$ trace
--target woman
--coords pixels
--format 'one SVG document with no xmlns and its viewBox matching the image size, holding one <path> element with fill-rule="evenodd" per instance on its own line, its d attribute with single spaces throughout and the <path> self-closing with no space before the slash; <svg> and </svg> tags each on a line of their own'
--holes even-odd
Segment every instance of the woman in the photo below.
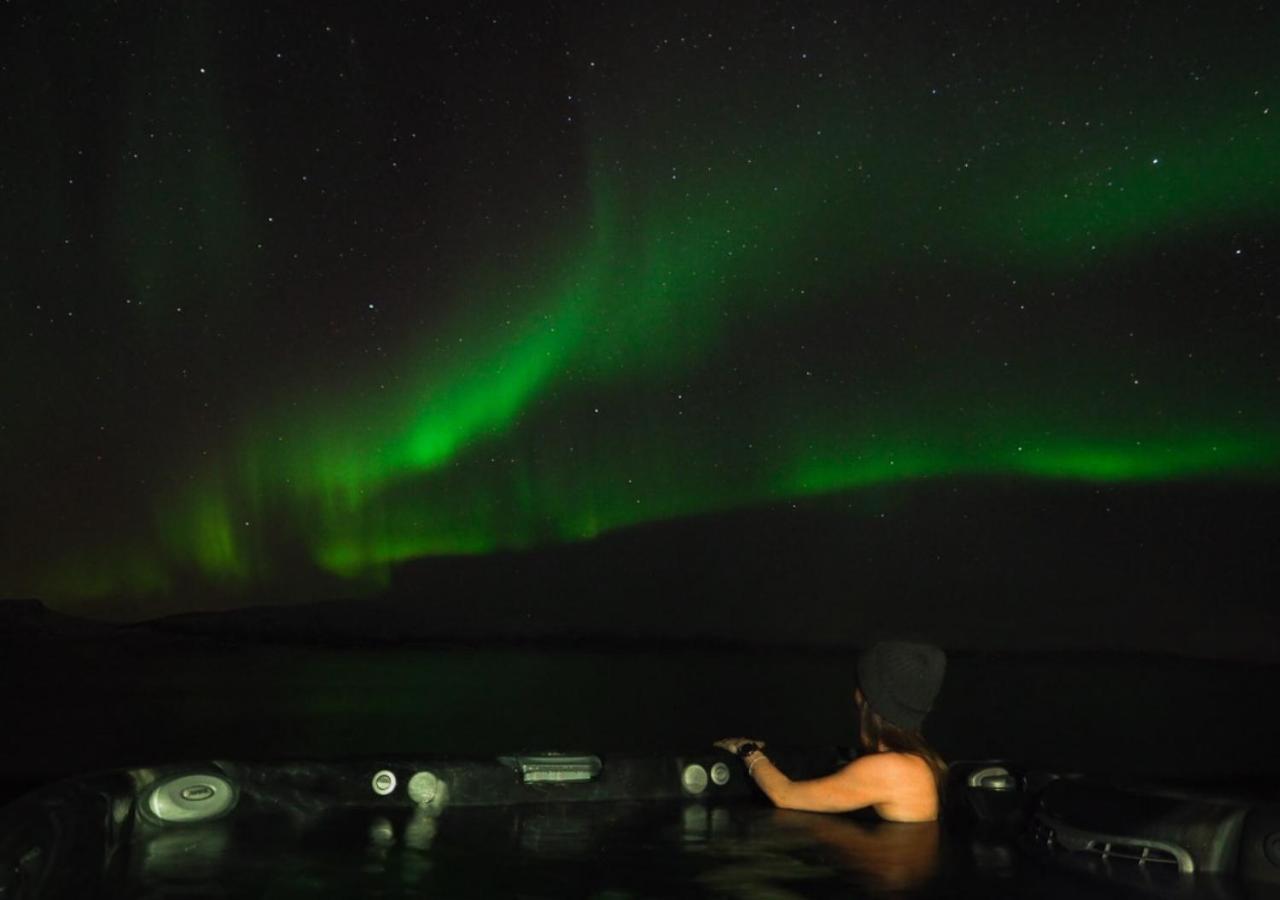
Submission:
<svg viewBox="0 0 1280 900">
<path fill-rule="evenodd" d="M 746 764 L 748 773 L 778 808 L 820 812 L 846 812 L 870 806 L 885 820 L 901 822 L 924 822 L 938 819 L 947 764 L 926 742 L 920 730 L 941 686 L 946 664 L 945 653 L 932 645 L 894 641 L 878 643 L 860 656 L 858 663 L 859 686 L 854 698 L 859 711 L 860 726 L 859 743 L 865 754 L 832 775 L 805 781 L 792 781 L 763 754 L 764 742 L 741 738 L 720 739 L 715 745 L 738 755 Z"/>
</svg>

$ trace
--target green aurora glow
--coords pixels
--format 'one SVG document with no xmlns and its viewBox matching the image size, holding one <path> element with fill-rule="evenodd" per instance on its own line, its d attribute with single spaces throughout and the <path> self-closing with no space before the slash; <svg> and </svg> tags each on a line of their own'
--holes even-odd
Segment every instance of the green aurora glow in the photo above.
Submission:
<svg viewBox="0 0 1280 900">
<path fill-rule="evenodd" d="M 831 122 L 809 140 L 813 123 L 774 109 L 750 156 L 696 144 L 666 154 L 632 148 L 606 126 L 590 145 L 588 204 L 565 234 L 531 250 L 536 265 L 509 272 L 477 271 L 455 301 L 455 322 L 328 394 L 297 393 L 254 412 L 224 446 L 181 463 L 137 531 L 73 553 L 37 580 L 40 593 L 53 598 L 162 593 L 192 575 L 225 589 L 249 587 L 280 575 L 282 547 L 303 548 L 312 566 L 375 589 L 398 562 L 428 555 L 482 553 L 588 539 L 621 527 L 907 480 L 961 475 L 1116 482 L 1229 477 L 1272 478 L 1280 461 L 1280 434 L 1270 394 L 1246 379 L 1218 384 L 1207 394 L 1233 396 L 1229 409 L 1185 388 L 1174 364 L 1148 347 L 1145 385 L 1134 385 L 1105 349 L 1080 348 L 1080 359 L 1012 347 L 1016 381 L 955 343 L 927 339 L 906 369 L 856 357 L 826 362 L 822 377 L 750 364 L 773 332 L 802 333 L 800 322 L 840 330 L 864 308 L 873 329 L 885 284 L 926 258 L 961 277 L 978 277 L 983 289 L 1089 271 L 1105 276 L 1184 236 L 1266 216 L 1279 202 L 1280 120 L 1243 86 L 1188 107 L 1175 125 L 1157 107 L 1138 117 L 1095 111 L 1109 126 L 1059 151 L 1039 116 L 1009 112 L 983 125 L 1004 139 L 980 157 L 937 159 L 949 122 L 812 115 Z M 235 179 L 215 156 L 204 160 L 224 183 Z M 727 380 L 744 388 L 712 396 L 706 385 Z M 153 248 L 141 247 L 137 271 L 153 269 Z M 1049 105 L 1029 97 L 1024 110 Z"/>
</svg>

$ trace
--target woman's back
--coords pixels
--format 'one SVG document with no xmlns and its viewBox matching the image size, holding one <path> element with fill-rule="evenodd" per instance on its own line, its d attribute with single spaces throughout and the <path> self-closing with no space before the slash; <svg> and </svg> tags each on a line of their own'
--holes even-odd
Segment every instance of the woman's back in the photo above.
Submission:
<svg viewBox="0 0 1280 900">
<path fill-rule="evenodd" d="M 917 822 L 937 820 L 940 809 L 938 790 L 933 770 L 923 758 L 915 754 L 886 751 L 874 755 L 879 765 L 884 768 L 888 780 L 893 786 L 888 799 L 874 804 L 875 811 L 883 819 L 898 822 Z"/>
</svg>

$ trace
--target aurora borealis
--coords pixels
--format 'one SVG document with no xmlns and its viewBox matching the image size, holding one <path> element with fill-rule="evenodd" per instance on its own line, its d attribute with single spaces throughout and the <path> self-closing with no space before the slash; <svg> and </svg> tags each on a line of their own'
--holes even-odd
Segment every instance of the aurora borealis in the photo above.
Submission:
<svg viewBox="0 0 1280 900">
<path fill-rule="evenodd" d="M 197 2 L 138 14 L 26 9 L 4 39 L 9 79 L 23 91 L 7 130 L 21 135 L 4 150 L 6 381 L 2 403 L 6 546 L 0 595 L 37 595 L 81 610 L 131 597 L 148 609 L 183 608 L 185 591 L 250 598 L 263 587 L 320 577 L 329 590 L 375 592 L 402 561 L 583 542 L 628 526 L 830 496 L 900 481 L 967 477 L 1107 483 L 1274 482 L 1280 467 L 1280 325 L 1274 244 L 1280 198 L 1277 16 L 1261 7 L 1168 10 L 1126 3 L 1054 12 L 1005 3 L 985 10 L 752 4 L 732 12 L 598 6 L 434 11 L 284 4 L 262 13 Z"/>
</svg>

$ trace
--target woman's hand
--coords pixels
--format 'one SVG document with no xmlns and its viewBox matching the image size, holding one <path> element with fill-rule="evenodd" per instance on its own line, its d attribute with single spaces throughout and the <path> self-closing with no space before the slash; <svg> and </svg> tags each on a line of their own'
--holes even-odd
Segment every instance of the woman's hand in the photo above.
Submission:
<svg viewBox="0 0 1280 900">
<path fill-rule="evenodd" d="M 714 746 L 721 748 L 735 755 L 742 744 L 749 743 L 754 743 L 763 750 L 766 743 L 762 740 L 740 737 L 722 739 L 714 742 Z"/>
</svg>

